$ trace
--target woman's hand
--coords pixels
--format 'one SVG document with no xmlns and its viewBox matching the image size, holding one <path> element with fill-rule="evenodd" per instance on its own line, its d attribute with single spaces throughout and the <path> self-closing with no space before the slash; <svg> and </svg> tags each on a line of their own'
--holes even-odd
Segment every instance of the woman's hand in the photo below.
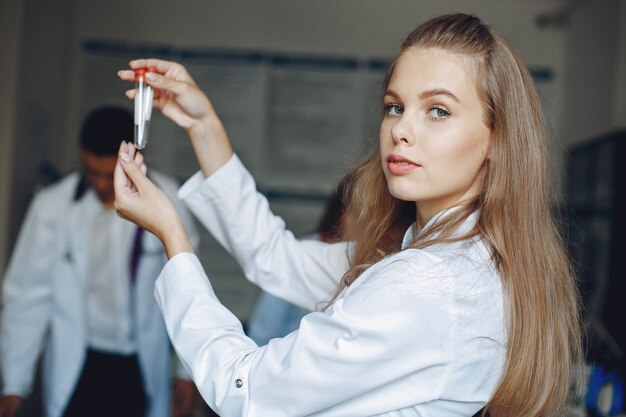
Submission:
<svg viewBox="0 0 626 417">
<path fill-rule="evenodd" d="M 135 77 L 134 70 L 142 68 L 153 67 L 159 72 L 146 72 L 146 82 L 155 89 L 153 105 L 176 124 L 183 128 L 190 138 L 202 170 L 205 176 L 209 176 L 229 160 L 233 153 L 228 137 L 224 128 L 207 96 L 203 93 L 183 66 L 177 63 L 154 59 L 138 59 L 129 62 L 130 70 L 124 70 L 118 71 L 118 76 L 124 80 L 134 82 Z M 130 99 L 134 99 L 136 94 L 135 89 L 130 89 L 125 93 Z"/>
<path fill-rule="evenodd" d="M 156 235 L 164 245 L 168 258 L 182 252 L 193 252 L 192 246 L 181 220 L 172 203 L 167 196 L 145 176 L 147 169 L 143 161 L 143 155 L 135 150 L 134 144 L 121 143 L 117 164 L 114 174 L 115 201 L 114 205 L 119 215 Z"/>
</svg>

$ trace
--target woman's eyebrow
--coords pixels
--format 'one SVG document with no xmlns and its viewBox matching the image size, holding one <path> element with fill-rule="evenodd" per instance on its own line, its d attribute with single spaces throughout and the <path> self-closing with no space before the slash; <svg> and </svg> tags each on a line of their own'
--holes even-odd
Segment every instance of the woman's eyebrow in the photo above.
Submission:
<svg viewBox="0 0 626 417">
<path fill-rule="evenodd" d="M 422 100 L 428 98 L 439 95 L 444 95 L 449 97 L 455 101 L 460 103 L 460 101 L 453 93 L 446 89 L 442 88 L 434 88 L 436 89 L 432 89 L 424 91 L 423 91 L 419 94 L 419 98 Z"/>
<path fill-rule="evenodd" d="M 441 95 L 447 96 L 457 102 L 461 101 L 450 91 L 444 88 L 436 88 L 432 89 L 423 91 L 419 94 L 419 100 L 423 100 L 434 96 Z M 397 92 L 392 89 L 388 89 L 384 92 L 384 96 L 389 96 L 394 98 L 398 98 L 401 96 Z"/>
<path fill-rule="evenodd" d="M 396 99 L 399 99 L 399 94 L 397 93 L 392 89 L 388 89 L 384 91 L 383 97 L 390 96 Z"/>
</svg>

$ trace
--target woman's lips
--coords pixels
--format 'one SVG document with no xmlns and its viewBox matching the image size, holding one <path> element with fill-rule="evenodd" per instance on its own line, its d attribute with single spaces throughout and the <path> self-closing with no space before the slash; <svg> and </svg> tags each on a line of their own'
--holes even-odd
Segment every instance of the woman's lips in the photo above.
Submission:
<svg viewBox="0 0 626 417">
<path fill-rule="evenodd" d="M 396 155 L 390 155 L 387 159 L 387 168 L 389 173 L 396 174 L 404 174 L 412 171 L 418 168 L 420 165 L 406 158 Z"/>
</svg>

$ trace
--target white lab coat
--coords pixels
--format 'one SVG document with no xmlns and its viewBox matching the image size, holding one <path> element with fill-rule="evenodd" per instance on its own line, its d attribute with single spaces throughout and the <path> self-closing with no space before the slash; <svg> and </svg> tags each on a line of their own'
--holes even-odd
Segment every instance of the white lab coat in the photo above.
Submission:
<svg viewBox="0 0 626 417">
<path fill-rule="evenodd" d="M 480 238 L 458 243 L 432 246 L 422 250 L 408 249 L 382 260 L 367 270 L 325 312 L 313 312 L 302 319 L 299 330 L 260 348 L 243 333 L 240 323 L 217 299 L 196 256 L 188 253 L 178 254 L 168 262 L 156 283 L 156 291 L 173 344 L 206 401 L 222 416 L 356 416 L 472 416 L 490 398 L 501 375 L 506 351 L 506 336 L 501 282 L 490 258 L 490 252 Z M 266 199 L 256 192 L 254 181 L 235 155 L 226 165 L 206 180 L 199 173 L 184 185 L 178 194 L 208 229 L 240 262 L 247 277 L 267 291 L 310 310 L 329 300 L 342 274 L 347 268 L 346 245 L 297 240 L 284 227 L 283 221 L 271 214 Z M 473 216 L 461 227 L 460 233 L 472 227 L 476 220 Z M 413 227 L 405 237 L 405 247 L 412 239 Z"/>
<path fill-rule="evenodd" d="M 74 173 L 38 193 L 29 208 L 4 279 L 4 306 L 0 336 L 1 362 L 5 394 L 27 395 L 32 387 L 37 359 L 43 350 L 43 389 L 46 417 L 58 417 L 64 412 L 80 375 L 86 355 L 86 293 L 89 276 L 90 227 L 96 195 L 89 189 L 83 198 L 73 201 L 80 175 Z M 133 289 L 134 322 L 139 362 L 149 403 L 149 417 L 164 417 L 170 414 L 171 349 L 162 318 L 153 296 L 153 284 L 167 259 L 160 241 L 147 231 L 143 235 L 142 252 Z M 151 173 L 157 184 L 181 206 L 181 215 L 195 240 L 196 233 L 188 213 L 176 199 L 177 184 L 170 178 L 157 173 Z M 133 240 L 135 231 L 133 226 L 132 233 L 128 238 Z"/>
</svg>

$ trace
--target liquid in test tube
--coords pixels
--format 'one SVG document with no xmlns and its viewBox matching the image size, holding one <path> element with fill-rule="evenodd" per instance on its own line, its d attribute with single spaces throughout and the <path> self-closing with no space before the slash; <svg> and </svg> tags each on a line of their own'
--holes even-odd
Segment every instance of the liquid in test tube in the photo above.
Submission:
<svg viewBox="0 0 626 417">
<path fill-rule="evenodd" d="M 134 104 L 134 143 L 137 149 L 144 149 L 148 141 L 148 134 L 152 110 L 154 93 L 152 87 L 146 83 L 145 76 L 147 72 L 156 72 L 156 68 L 150 67 L 135 70 L 135 86 L 136 94 Z"/>
</svg>

